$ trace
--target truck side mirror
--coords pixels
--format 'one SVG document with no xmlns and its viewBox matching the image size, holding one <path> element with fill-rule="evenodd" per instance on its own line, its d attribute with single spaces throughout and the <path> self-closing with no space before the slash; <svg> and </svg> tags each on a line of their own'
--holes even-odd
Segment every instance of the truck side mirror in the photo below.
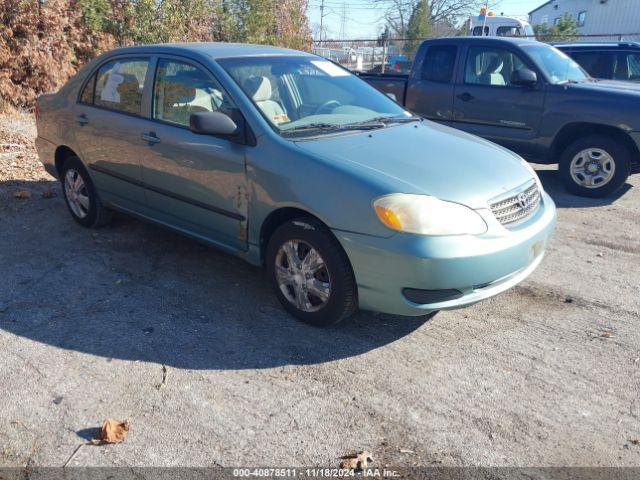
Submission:
<svg viewBox="0 0 640 480">
<path fill-rule="evenodd" d="M 195 133 L 200 134 L 231 136 L 238 132 L 238 127 L 234 121 L 229 116 L 219 112 L 198 112 L 190 115 L 189 124 L 190 122 L 190 130 Z"/>
<path fill-rule="evenodd" d="M 525 86 L 534 86 L 537 82 L 537 76 L 535 72 L 527 68 L 522 68 L 513 71 L 511 75 L 510 83 L 514 85 Z"/>
</svg>

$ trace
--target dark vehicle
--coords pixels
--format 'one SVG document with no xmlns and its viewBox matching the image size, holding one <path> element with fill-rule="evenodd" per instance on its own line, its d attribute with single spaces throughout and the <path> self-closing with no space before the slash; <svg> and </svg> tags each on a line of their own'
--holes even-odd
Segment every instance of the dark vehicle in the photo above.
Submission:
<svg viewBox="0 0 640 480">
<path fill-rule="evenodd" d="M 554 46 L 568 55 L 581 65 L 593 78 L 640 82 L 640 42 L 601 42 L 599 43 L 579 43 L 555 44 Z"/>
<path fill-rule="evenodd" d="M 411 70 L 413 63 L 412 61 L 398 61 L 394 63 L 392 68 L 394 73 L 401 74 L 409 74 Z"/>
<path fill-rule="evenodd" d="M 420 46 L 410 75 L 360 75 L 364 79 L 383 92 L 394 95 L 398 102 L 424 117 L 488 139 L 518 153 L 531 161 L 543 163 L 559 163 L 560 175 L 568 190 L 576 194 L 591 197 L 601 197 L 611 194 L 624 184 L 629 174 L 640 170 L 640 86 L 629 82 L 595 81 L 574 61 L 556 48 L 533 40 L 490 37 L 462 37 L 427 40 Z"/>
</svg>

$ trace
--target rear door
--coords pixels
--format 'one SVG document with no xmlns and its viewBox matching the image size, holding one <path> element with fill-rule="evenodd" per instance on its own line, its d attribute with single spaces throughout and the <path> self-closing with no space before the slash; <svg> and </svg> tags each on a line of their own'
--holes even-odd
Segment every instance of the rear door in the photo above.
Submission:
<svg viewBox="0 0 640 480">
<path fill-rule="evenodd" d="M 418 61 L 414 66 L 409 81 L 406 97 L 405 104 L 408 109 L 432 120 L 446 123 L 453 119 L 454 87 L 453 80 L 459 47 L 454 44 L 439 44 L 424 44 L 422 48 L 426 48 L 426 53 L 419 52 L 417 56 Z"/>
<path fill-rule="evenodd" d="M 229 115 L 238 123 L 242 120 L 232 99 L 210 72 L 198 63 L 178 57 L 159 57 L 155 71 L 152 93 L 152 124 L 136 132 L 139 139 L 141 135 L 147 140 L 143 143 L 145 151 L 140 157 L 147 204 L 155 218 L 216 242 L 221 246 L 236 250 L 246 250 L 247 200 L 245 166 L 245 155 L 249 147 L 226 138 L 193 133 L 189 128 L 189 118 L 192 113 L 218 111 Z"/>
<path fill-rule="evenodd" d="M 475 45 L 467 48 L 464 63 L 459 70 L 460 74 L 454 93 L 454 114 L 452 126 L 488 139 L 524 155 L 535 151 L 535 141 L 537 137 L 544 107 L 544 93 L 541 77 L 536 68 L 532 65 L 514 49 L 492 45 Z M 511 84 L 511 72 L 521 68 L 528 68 L 538 73 L 538 85 L 534 87 L 525 87 Z"/>
<path fill-rule="evenodd" d="M 139 132 L 150 122 L 143 117 L 145 110 L 145 100 L 143 94 L 145 82 L 149 81 L 149 57 L 134 56 L 111 59 L 102 64 L 89 78 L 83 88 L 74 112 L 77 124 L 75 135 L 82 159 L 89 169 L 94 182 L 103 195 L 103 199 L 121 206 L 136 209 L 144 204 L 144 192 L 141 186 L 141 172 L 140 157 L 144 150 L 144 145 L 140 140 Z"/>
</svg>

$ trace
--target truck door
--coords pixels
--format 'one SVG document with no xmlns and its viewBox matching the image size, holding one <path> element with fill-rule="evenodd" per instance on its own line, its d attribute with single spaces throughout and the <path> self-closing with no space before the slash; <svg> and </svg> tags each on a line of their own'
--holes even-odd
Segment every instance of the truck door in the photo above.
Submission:
<svg viewBox="0 0 640 480">
<path fill-rule="evenodd" d="M 454 113 L 452 126 L 495 142 L 523 155 L 534 154 L 536 141 L 544 107 L 544 94 L 540 74 L 536 86 L 519 86 L 511 83 L 511 75 L 513 71 L 523 68 L 536 69 L 522 58 L 516 51 L 506 48 L 486 45 L 468 47 L 454 95 Z"/>
<path fill-rule="evenodd" d="M 453 118 L 454 91 L 453 76 L 455 69 L 458 47 L 452 44 L 441 44 L 427 44 L 425 53 L 419 52 L 417 56 L 417 62 L 413 69 L 408 82 L 405 105 L 410 110 L 418 113 L 426 118 L 439 122 L 448 123 Z"/>
</svg>

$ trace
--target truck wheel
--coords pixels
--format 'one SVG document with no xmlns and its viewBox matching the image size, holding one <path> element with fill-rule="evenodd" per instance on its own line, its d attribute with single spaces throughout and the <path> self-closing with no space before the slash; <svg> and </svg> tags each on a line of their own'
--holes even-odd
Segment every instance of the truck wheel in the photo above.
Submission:
<svg viewBox="0 0 640 480">
<path fill-rule="evenodd" d="M 278 227 L 269 240 L 266 257 L 268 275 L 274 286 L 277 297 L 288 312 L 301 321 L 316 326 L 328 326 L 337 323 L 353 314 L 357 309 L 356 284 L 347 255 L 332 234 L 320 222 L 307 218 L 299 218 L 287 222 Z"/>
<path fill-rule="evenodd" d="M 112 212 L 104 208 L 95 188 L 87 171 L 81 161 L 77 156 L 71 156 L 64 162 L 61 174 L 62 189 L 64 198 L 70 213 L 76 222 L 85 227 L 97 227 L 105 225 L 111 220 Z"/>
<path fill-rule="evenodd" d="M 610 137 L 596 134 L 584 137 L 573 142 L 562 153 L 559 163 L 559 172 L 561 179 L 567 190 L 577 195 L 594 198 L 602 198 L 618 190 L 625 182 L 630 173 L 631 165 L 631 152 L 621 143 Z"/>
</svg>

